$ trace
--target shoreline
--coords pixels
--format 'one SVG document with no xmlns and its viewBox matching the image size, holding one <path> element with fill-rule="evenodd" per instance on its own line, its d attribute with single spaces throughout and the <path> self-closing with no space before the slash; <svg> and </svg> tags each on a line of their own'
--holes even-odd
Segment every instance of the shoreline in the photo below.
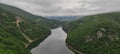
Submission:
<svg viewBox="0 0 120 54">
<path fill-rule="evenodd" d="M 75 49 L 71 46 L 70 45 L 67 41 L 68 40 L 65 41 L 66 47 L 67 47 L 76 54 L 84 54 L 84 53 L 79 51 Z M 64 28 L 65 27 L 62 27 L 63 31 L 67 34 L 67 33 Z M 67 39 L 67 38 L 66 37 L 66 39 Z"/>
<path fill-rule="evenodd" d="M 67 47 L 76 54 L 84 54 L 84 53 L 79 51 L 75 49 L 71 46 L 70 47 L 69 42 L 68 44 L 66 40 L 65 42 Z"/>
<path fill-rule="evenodd" d="M 28 45 L 24 47 L 29 50 L 30 50 L 36 47 L 43 41 L 50 35 L 51 35 L 51 30 L 50 32 L 49 33 L 45 35 L 34 40 L 33 41 L 33 42 L 28 43 Z M 58 28 L 62 28 L 62 26 L 58 26 L 60 27 L 56 27 Z M 53 28 L 55 29 L 57 28 Z M 54 29 L 51 29 L 52 30 Z"/>
<path fill-rule="evenodd" d="M 36 47 L 43 41 L 51 34 L 51 30 L 50 33 L 47 34 L 41 37 L 36 39 L 32 42 L 28 44 L 25 48 L 29 50 L 30 50 Z"/>
</svg>

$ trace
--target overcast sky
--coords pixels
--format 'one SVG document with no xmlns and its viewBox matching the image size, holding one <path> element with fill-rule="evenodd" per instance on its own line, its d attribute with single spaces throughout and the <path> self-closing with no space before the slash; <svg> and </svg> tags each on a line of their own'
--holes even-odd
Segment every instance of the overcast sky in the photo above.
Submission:
<svg viewBox="0 0 120 54">
<path fill-rule="evenodd" d="M 49 16 L 60 16 L 75 15 L 85 15 L 94 14 L 106 12 L 116 11 L 120 10 L 120 0 L 0 0 L 0 3 L 3 3 L 15 6 L 27 11 L 36 15 Z"/>
</svg>

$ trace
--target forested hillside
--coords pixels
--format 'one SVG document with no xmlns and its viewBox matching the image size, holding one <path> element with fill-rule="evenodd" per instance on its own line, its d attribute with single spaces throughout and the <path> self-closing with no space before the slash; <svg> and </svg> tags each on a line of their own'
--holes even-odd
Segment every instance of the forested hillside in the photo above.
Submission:
<svg viewBox="0 0 120 54">
<path fill-rule="evenodd" d="M 58 26 L 57 24 L 56 26 L 56 23 L 60 23 L 60 22 L 53 20 L 45 19 L 44 17 L 32 15 L 32 14 L 25 12 L 17 8 L 10 6 L 8 8 L 8 5 L 6 6 L 0 4 L 0 54 L 32 54 L 30 53 L 30 49 L 31 49 L 36 46 L 47 37 L 51 33 L 50 28 L 54 28 Z M 15 11 L 10 11 L 13 10 Z M 19 13 L 21 14 L 16 14 Z"/>
<path fill-rule="evenodd" d="M 56 20 L 47 19 L 41 16 L 34 15 L 23 10 L 16 7 L 5 4 L 0 3 L 0 7 L 4 9 L 4 10 L 12 13 L 26 18 L 31 20 L 31 21 L 45 25 L 49 27 L 50 28 L 55 28 L 60 25 L 61 22 Z"/>
<path fill-rule="evenodd" d="M 71 48 L 74 52 L 78 53 L 87 54 L 120 54 L 119 49 L 120 51 L 120 12 L 111 12 L 113 13 L 108 13 L 93 15 L 84 17 L 81 19 L 74 21 L 66 23 L 63 28 L 68 34 L 68 36 L 66 42 L 67 43 L 69 48 Z"/>
</svg>

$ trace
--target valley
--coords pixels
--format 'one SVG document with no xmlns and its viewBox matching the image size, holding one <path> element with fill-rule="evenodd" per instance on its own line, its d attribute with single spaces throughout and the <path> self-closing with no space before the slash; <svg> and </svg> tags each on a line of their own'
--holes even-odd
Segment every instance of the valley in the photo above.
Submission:
<svg viewBox="0 0 120 54">
<path fill-rule="evenodd" d="M 44 16 L 38 16 L 30 13 L 26 11 L 16 7 L 1 3 L 0 4 L 0 54 L 120 54 L 120 16 L 120 12 L 119 11 L 113 12 L 102 13 L 90 15 L 79 15 L 71 16 L 68 14 L 69 16 L 53 16 L 51 15 L 55 13 L 51 13 L 50 12 L 51 16 L 47 16 L 43 17 Z M 68 9 L 66 11 L 70 10 L 72 9 Z M 48 10 L 47 14 L 49 12 Z M 62 11 L 61 8 L 60 10 Z M 77 9 L 76 11 L 78 11 Z"/>
</svg>

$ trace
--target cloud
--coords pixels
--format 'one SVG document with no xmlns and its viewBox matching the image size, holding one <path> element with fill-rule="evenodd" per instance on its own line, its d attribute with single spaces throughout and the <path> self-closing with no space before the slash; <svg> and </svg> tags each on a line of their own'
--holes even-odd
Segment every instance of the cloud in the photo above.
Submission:
<svg viewBox="0 0 120 54">
<path fill-rule="evenodd" d="M 87 15 L 101 13 L 113 11 L 119 11 L 120 9 L 120 0 L 0 0 L 1 3 L 3 3 L 15 6 L 22 9 L 27 11 L 36 15 L 50 16 L 63 15 Z"/>
</svg>

